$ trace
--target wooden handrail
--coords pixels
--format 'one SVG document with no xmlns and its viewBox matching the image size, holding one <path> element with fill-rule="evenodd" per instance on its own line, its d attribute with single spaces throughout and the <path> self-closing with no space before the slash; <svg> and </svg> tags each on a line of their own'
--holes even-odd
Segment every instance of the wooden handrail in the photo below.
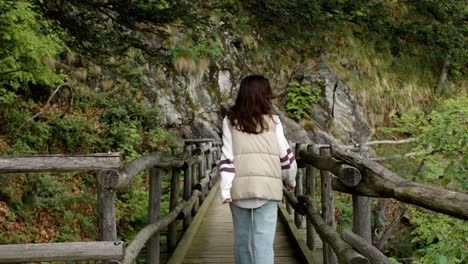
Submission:
<svg viewBox="0 0 468 264">
<path fill-rule="evenodd" d="M 212 138 L 200 138 L 198 139 L 184 139 L 185 144 L 190 143 L 200 143 L 213 142 L 216 140 Z"/>
<path fill-rule="evenodd" d="M 310 196 L 302 196 L 296 197 L 290 193 L 284 188 L 283 193 L 293 208 L 301 215 L 306 215 L 310 218 L 315 229 L 323 240 L 330 244 L 341 263 L 358 264 L 368 264 L 369 262 L 366 258 L 357 252 L 340 237 L 339 233 L 325 223 L 318 211 L 313 200 Z"/>
<path fill-rule="evenodd" d="M 37 155 L 25 156 L 0 156 L 0 173 L 23 172 L 41 172 L 64 171 L 79 171 L 92 170 L 119 169 L 122 164 L 122 157 L 120 153 L 95 153 L 93 154 L 74 154 L 70 155 L 66 154 Z"/>
<path fill-rule="evenodd" d="M 137 234 L 125 252 L 125 259 L 123 263 L 132 263 L 146 242 L 158 232 L 178 220 L 184 219 L 184 227 L 190 224 L 191 215 L 197 211 L 213 181 L 219 173 L 216 167 L 219 163 L 220 147 L 217 141 L 204 139 L 187 140 L 185 156 L 167 156 L 158 152 L 145 155 L 122 166 L 120 153 L 80 155 L 43 155 L 11 157 L 0 157 L 0 172 L 56 171 L 79 170 L 102 170 L 98 175 L 98 180 L 102 187 L 101 191 L 108 194 L 107 200 L 113 203 L 113 191 L 127 186 L 140 173 L 148 169 L 173 169 L 173 186 L 180 186 L 178 172 L 182 167 L 185 171 L 184 188 L 184 201 L 179 203 L 178 189 L 171 190 L 171 210 L 169 214 L 149 224 Z M 332 183 L 325 183 L 337 191 L 371 197 L 388 197 L 450 215 L 463 219 L 468 221 L 468 195 L 410 181 L 399 176 L 379 164 L 336 146 L 321 145 L 321 149 L 331 149 L 330 153 L 315 154 L 311 146 L 306 150 L 299 151 L 298 164 L 301 169 L 307 165 L 320 169 L 324 173 L 332 172 Z M 307 224 L 313 225 L 329 248 L 331 247 L 340 261 L 344 263 L 367 263 L 379 254 L 372 250 L 357 252 L 349 246 L 356 240 L 363 243 L 359 245 L 367 249 L 369 245 L 350 234 L 335 232 L 333 223 L 326 222 L 320 215 L 311 197 L 302 195 L 303 191 L 296 188 L 296 195 L 284 189 L 283 192 L 287 202 L 295 211 L 295 222 L 299 227 L 302 223 L 299 218 L 307 214 Z M 303 177 L 307 177 L 307 184 L 313 175 L 309 172 L 299 174 L 298 184 L 304 181 Z M 325 197 L 321 199 L 333 201 L 333 191 Z M 327 215 L 334 214 L 334 206 L 326 210 Z M 115 222 L 115 213 L 110 212 L 111 219 Z M 33 159 L 43 161 L 32 165 Z M 298 144 L 296 149 L 300 150 L 304 145 Z M 312 185 L 307 187 L 309 191 L 315 187 Z M 7 164 L 9 160 L 17 163 Z M 369 252 L 375 255 L 370 257 Z"/>
<path fill-rule="evenodd" d="M 419 206 L 438 212 L 453 216 L 464 220 L 468 220 L 468 195 L 429 185 L 406 180 L 383 166 L 373 161 L 361 157 L 353 153 L 345 151 L 336 146 L 332 146 L 332 156 L 336 159 L 342 160 L 344 162 L 359 169 L 364 176 L 362 180 L 356 187 L 352 188 L 343 185 L 336 181 L 333 182 L 333 188 L 338 191 L 365 196 L 376 197 L 394 198 L 403 202 Z"/>
<path fill-rule="evenodd" d="M 315 177 L 318 177 L 318 169 L 321 175 L 321 190 L 322 210 L 320 214 L 316 208 L 311 196 L 303 196 L 304 192 L 297 187 L 294 193 L 283 190 L 286 206 L 292 209 L 287 211 L 292 215 L 294 210 L 294 219 L 297 227 L 300 227 L 302 215 L 307 215 L 307 246 L 313 251 L 313 228 L 317 231 L 324 242 L 323 249 L 324 263 L 335 264 L 337 256 L 341 263 L 369 263 L 391 263 L 388 259 L 370 243 L 370 239 L 363 231 L 370 231 L 370 225 L 360 230 L 359 228 L 362 223 L 353 221 L 353 231 L 359 235 L 349 232 L 340 233 L 335 231 L 335 225 L 333 220 L 335 216 L 333 192 L 328 189 L 332 186 L 335 191 L 353 194 L 353 219 L 370 220 L 370 216 L 362 204 L 355 202 L 354 198 L 380 197 L 393 198 L 403 202 L 424 207 L 433 211 L 442 213 L 468 220 L 468 195 L 425 184 L 418 183 L 407 180 L 397 175 L 378 163 L 368 159 L 364 149 L 323 145 L 309 145 L 305 151 L 303 144 L 296 144 L 292 143 L 291 146 L 301 150 L 297 156 L 299 170 L 308 170 L 297 174 L 296 180 L 297 185 L 306 180 L 309 195 L 315 188 Z M 357 251 L 351 253 L 348 248 L 353 248 Z M 351 151 L 359 151 L 360 155 L 354 153 Z M 315 153 L 319 149 L 320 155 Z M 357 252 L 365 256 L 357 255 Z"/>
<path fill-rule="evenodd" d="M 174 221 L 175 221 L 181 212 L 193 207 L 198 200 L 201 193 L 197 190 L 194 190 L 192 195 L 188 201 L 184 201 L 180 203 L 171 211 L 167 215 L 156 222 L 148 225 L 139 231 L 126 249 L 125 252 L 125 256 L 121 264 L 129 264 L 133 263 L 135 259 L 148 240 L 157 232 L 162 229 L 166 227 Z"/>
<path fill-rule="evenodd" d="M 153 236 L 163 228 L 170 226 L 175 227 L 174 222 L 182 219 L 189 225 L 191 215 L 197 211 L 207 192 L 212 186 L 218 170 L 216 166 L 219 162 L 220 154 L 219 142 L 212 140 L 205 141 L 197 139 L 193 141 L 198 145 L 199 155 L 189 153 L 195 148 L 195 144 L 187 145 L 185 156 L 181 155 L 166 156 L 159 152 L 148 154 L 138 158 L 122 166 L 122 158 L 120 153 L 88 154 L 84 155 L 45 155 L 6 157 L 0 157 L 0 172 L 60 171 L 81 170 L 100 170 L 98 177 L 98 196 L 100 207 L 100 220 L 101 238 L 108 241 L 96 242 L 92 245 L 110 245 L 117 236 L 115 222 L 114 190 L 128 186 L 137 175 L 151 168 L 152 174 L 150 180 L 152 187 L 150 193 L 149 224 L 139 232 L 125 252 L 125 260 L 129 263 L 135 258 L 145 243 L 152 238 L 152 242 L 159 244 L 159 236 Z M 171 210 L 169 214 L 159 219 L 160 193 L 161 181 L 160 169 L 172 169 L 171 196 Z M 124 259 L 122 242 L 119 244 L 122 249 L 119 255 L 115 257 L 115 250 L 99 255 L 93 253 L 92 249 L 78 257 L 71 254 L 69 259 L 91 259 L 117 260 Z M 185 171 L 184 178 L 184 192 L 189 191 L 184 197 L 184 201 L 179 202 L 179 174 L 182 167 Z M 51 259 L 63 259 L 59 253 L 47 253 Z M 151 254 L 152 263 L 158 262 L 159 256 L 159 248 L 157 254 Z M 65 243 L 57 243 L 59 248 L 68 245 Z M 43 246 L 42 244 L 32 244 L 36 248 Z M 173 236 L 172 243 L 176 242 Z M 156 218 L 151 220 L 152 215 Z M 192 188 L 196 186 L 200 189 Z M 83 244 L 85 249 L 87 244 Z"/>
<path fill-rule="evenodd" d="M 119 260 L 123 259 L 124 247 L 122 241 L 112 241 L 108 242 L 98 241 L 93 242 L 74 242 L 52 243 L 17 244 L 9 245 L 0 245 L 0 263 L 22 263 L 27 262 L 40 261 L 83 260 Z"/>
<path fill-rule="evenodd" d="M 386 256 L 371 244 L 356 234 L 350 231 L 344 231 L 340 233 L 341 238 L 349 244 L 368 259 L 369 259 L 371 263 L 388 264 L 392 264 L 393 262 L 389 260 Z"/>
<path fill-rule="evenodd" d="M 319 169 L 323 170 L 327 170 L 331 172 L 340 179 L 340 180 L 345 186 L 352 187 L 357 186 L 362 179 L 361 172 L 356 168 L 331 157 L 317 155 L 312 151 L 302 150 L 299 154 L 298 164 L 302 165 L 301 167 L 305 167 L 305 164 L 309 164 Z"/>
<path fill-rule="evenodd" d="M 438 212 L 453 216 L 464 220 L 468 220 L 468 195 L 429 185 L 406 180 L 378 163 L 355 154 L 337 146 L 331 146 L 332 151 L 331 156 L 320 156 L 311 151 L 302 150 L 299 155 L 299 161 L 302 165 L 309 164 L 321 170 L 328 170 L 334 174 L 332 188 L 336 191 L 370 197 L 393 198 L 403 202 L 423 207 Z"/>
<path fill-rule="evenodd" d="M 157 152 L 148 154 L 133 160 L 122 168 L 118 170 L 104 170 L 99 173 L 98 178 L 99 183 L 106 188 L 113 189 L 120 189 L 126 187 L 139 173 L 152 167 L 163 168 L 181 168 L 185 164 L 184 160 L 179 158 L 170 156 L 168 157 L 163 154 L 164 153 Z"/>
</svg>

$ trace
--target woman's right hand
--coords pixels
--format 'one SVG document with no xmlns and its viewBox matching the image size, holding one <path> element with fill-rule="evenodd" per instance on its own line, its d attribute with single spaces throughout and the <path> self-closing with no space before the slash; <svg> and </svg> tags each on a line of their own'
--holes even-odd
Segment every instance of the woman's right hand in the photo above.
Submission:
<svg viewBox="0 0 468 264">
<path fill-rule="evenodd" d="M 233 202 L 232 201 L 232 199 L 230 198 L 228 198 L 224 200 L 223 203 L 224 204 Z"/>
</svg>

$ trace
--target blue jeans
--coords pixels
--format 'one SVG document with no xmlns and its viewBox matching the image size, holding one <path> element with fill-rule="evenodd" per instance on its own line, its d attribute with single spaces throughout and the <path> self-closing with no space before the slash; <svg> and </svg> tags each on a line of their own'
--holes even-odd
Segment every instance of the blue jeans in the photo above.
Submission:
<svg viewBox="0 0 468 264">
<path fill-rule="evenodd" d="M 273 248 L 276 228 L 277 216 L 277 201 L 269 201 L 260 207 L 252 209 L 242 208 L 236 206 L 231 203 L 230 206 L 234 227 L 234 236 L 235 258 L 237 264 L 274 264 L 274 252 Z"/>
</svg>

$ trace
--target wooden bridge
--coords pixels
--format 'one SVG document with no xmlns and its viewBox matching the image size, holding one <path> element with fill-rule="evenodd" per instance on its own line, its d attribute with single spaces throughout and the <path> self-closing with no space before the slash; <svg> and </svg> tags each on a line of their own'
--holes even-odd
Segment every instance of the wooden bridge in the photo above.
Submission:
<svg viewBox="0 0 468 264">
<path fill-rule="evenodd" d="M 100 241 L 86 242 L 19 244 L 0 245 L 0 263 L 20 263 L 36 261 L 102 261 L 108 263 L 235 263 L 233 249 L 233 229 L 228 205 L 222 205 L 219 199 L 217 177 L 219 173 L 220 143 L 210 139 L 186 140 L 183 150 L 174 149 L 172 155 L 166 156 L 160 153 L 152 153 L 136 159 L 124 165 L 119 153 L 80 155 L 47 155 L 0 157 L 0 173 L 20 172 L 73 171 L 97 171 Z M 463 219 L 468 221 L 468 195 L 406 180 L 367 158 L 363 150 L 365 146 L 341 148 L 336 146 L 293 144 L 300 169 L 296 178 L 297 186 L 293 194 L 283 189 L 284 199 L 278 206 L 279 218 L 275 241 L 275 263 L 392 263 L 370 243 L 370 197 L 388 197 Z M 142 173 L 149 173 L 149 189 L 148 224 L 126 245 L 118 239 L 116 224 L 114 197 L 115 192 L 131 184 L 133 178 Z M 334 191 L 353 194 L 353 231 L 337 232 L 335 220 Z M 162 191 L 162 179 L 166 173 L 170 175 L 171 182 L 170 199 L 170 212 L 165 216 L 160 215 Z M 161 248 L 160 237 L 163 230 L 167 233 L 167 245 Z M 314 198 L 320 189 L 321 204 L 320 211 L 316 206 Z"/>
</svg>

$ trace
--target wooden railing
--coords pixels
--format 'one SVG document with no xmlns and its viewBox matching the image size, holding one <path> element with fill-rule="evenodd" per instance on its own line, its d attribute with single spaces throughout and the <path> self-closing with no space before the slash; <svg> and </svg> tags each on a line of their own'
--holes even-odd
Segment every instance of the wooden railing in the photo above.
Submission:
<svg viewBox="0 0 468 264">
<path fill-rule="evenodd" d="M 314 237 L 314 232 L 318 233 L 323 242 L 323 263 L 328 264 L 343 263 L 392 263 L 385 255 L 372 245 L 370 235 L 370 197 L 393 198 L 397 200 L 456 217 L 468 221 L 468 195 L 451 191 L 441 188 L 414 182 L 404 179 L 381 165 L 369 159 L 366 154 L 360 151 L 361 155 L 352 152 L 353 147 L 342 148 L 337 146 L 319 145 L 293 144 L 295 146 L 299 169 L 296 179 L 297 186 L 293 194 L 283 188 L 284 200 L 288 213 L 294 216 L 294 221 L 297 227 L 301 227 L 305 216 L 307 229 L 306 242 L 308 249 L 315 250 Z M 336 232 L 334 197 L 333 191 L 353 194 L 353 231 Z M 321 205 L 320 211 L 315 204 L 316 179 L 320 179 Z M 312 258 L 306 257 L 307 262 L 312 263 Z"/>
<path fill-rule="evenodd" d="M 161 250 L 159 245 L 160 231 L 167 227 L 167 244 L 169 252 L 173 251 L 177 244 L 177 221 L 183 221 L 183 230 L 187 229 L 219 173 L 220 143 L 209 139 L 186 140 L 183 150 L 174 149 L 172 155 L 166 156 L 160 153 L 152 153 L 136 159 L 123 166 L 120 153 L 81 155 L 42 155 L 18 157 L 0 157 L 0 173 L 11 172 L 78 171 L 85 170 L 98 171 L 99 228 L 102 241 L 59 243 L 0 245 L 0 262 L 50 261 L 59 260 L 98 260 L 117 261 L 121 263 L 133 263 L 143 247 L 147 246 L 148 263 L 159 263 Z M 370 231 L 370 208 L 369 197 L 391 198 L 463 219 L 468 221 L 468 195 L 406 180 L 366 157 L 361 148 L 361 156 L 353 153 L 353 146 L 345 149 L 336 146 L 322 145 L 294 144 L 300 168 L 296 178 L 297 186 L 293 194 L 283 189 L 287 211 L 294 216 L 294 224 L 299 227 L 305 224 L 307 229 L 306 248 L 315 249 L 314 232 L 318 233 L 324 243 L 323 254 L 324 264 L 347 263 L 392 263 L 378 250 L 372 246 L 369 235 Z M 125 249 L 123 242 L 117 240 L 114 195 L 116 191 L 129 185 L 137 175 L 149 171 L 149 191 L 148 224 L 133 239 Z M 335 222 L 334 191 L 353 194 L 353 232 L 337 232 Z M 163 170 L 170 171 L 171 178 L 170 199 L 170 212 L 164 216 L 160 216 Z M 317 208 L 314 200 L 316 188 L 316 181 L 320 178 L 321 209 Z M 184 171 L 183 184 L 180 183 L 181 171 Z M 304 257 L 311 264 L 312 258 Z"/>
<path fill-rule="evenodd" d="M 99 228 L 101 241 L 87 242 L 48 243 L 0 245 L 0 263 L 24 262 L 29 261 L 84 260 L 105 260 L 109 262 L 116 261 L 123 263 L 133 263 L 143 247 L 147 245 L 147 253 L 148 263 L 159 263 L 160 257 L 159 231 L 167 227 L 167 244 L 169 252 L 175 249 L 177 242 L 177 221 L 183 221 L 184 230 L 190 225 L 192 215 L 195 214 L 219 174 L 218 167 L 218 162 L 220 158 L 220 143 L 210 139 L 194 139 L 185 141 L 184 150 L 174 149 L 171 156 L 166 156 L 159 152 L 146 155 L 136 159 L 123 166 L 121 155 L 116 153 L 81 155 L 44 155 L 5 157 L 0 157 L 0 173 L 17 172 L 81 171 L 98 171 L 98 184 Z M 116 191 L 129 185 L 136 176 L 149 170 L 149 190 L 148 225 L 138 232 L 126 248 L 122 242 L 117 240 L 117 234 L 114 195 Z M 171 180 L 169 214 L 160 217 L 162 189 L 162 170 L 170 170 Z M 183 199 L 179 199 L 180 191 L 180 173 L 184 170 Z"/>
</svg>

